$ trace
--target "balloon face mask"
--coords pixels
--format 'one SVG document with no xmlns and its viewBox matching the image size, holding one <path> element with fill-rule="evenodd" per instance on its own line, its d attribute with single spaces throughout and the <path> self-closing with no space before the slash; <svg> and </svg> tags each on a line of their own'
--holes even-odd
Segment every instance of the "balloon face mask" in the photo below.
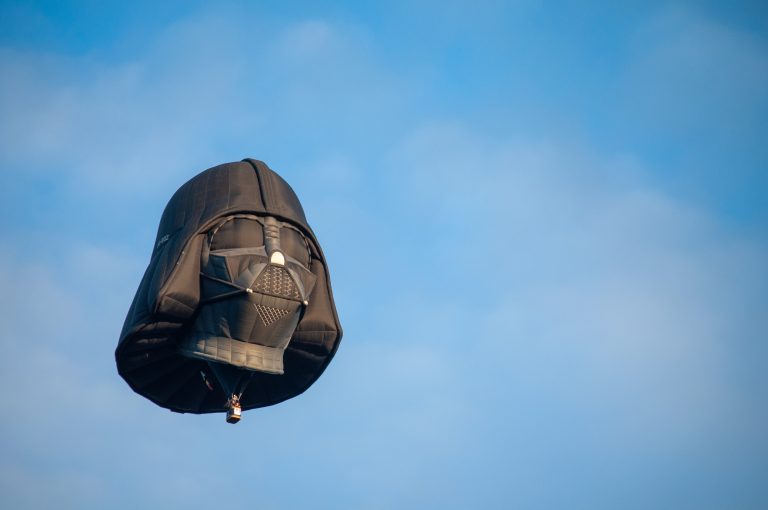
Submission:
<svg viewBox="0 0 768 510">
<path fill-rule="evenodd" d="M 310 270 L 311 254 L 306 238 L 294 227 L 269 216 L 235 215 L 226 218 L 209 232 L 201 256 L 201 299 L 198 313 L 186 337 L 179 345 L 179 352 L 185 356 L 248 370 L 273 374 L 283 374 L 283 354 L 300 320 L 313 289 L 316 278 Z M 219 372 L 223 367 L 212 365 L 214 371 Z"/>
</svg>

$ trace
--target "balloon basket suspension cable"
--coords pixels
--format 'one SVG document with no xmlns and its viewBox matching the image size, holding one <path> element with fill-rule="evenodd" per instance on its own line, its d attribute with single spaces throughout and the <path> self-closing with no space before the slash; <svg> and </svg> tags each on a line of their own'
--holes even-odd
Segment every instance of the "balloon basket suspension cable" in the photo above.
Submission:
<svg viewBox="0 0 768 510">
<path fill-rule="evenodd" d="M 227 409 L 226 422 L 233 424 L 237 423 L 240 421 L 242 413 L 242 408 L 240 402 L 242 395 L 253 377 L 253 372 L 250 372 L 247 376 L 243 376 L 238 382 L 239 388 L 239 393 L 232 393 L 227 402 L 228 411 Z"/>
<path fill-rule="evenodd" d="M 215 376 L 228 398 L 226 405 L 226 422 L 233 424 L 238 423 L 242 416 L 242 410 L 241 399 L 244 392 L 253 377 L 253 372 L 239 369 L 231 366 L 215 362 L 208 362 Z"/>
</svg>

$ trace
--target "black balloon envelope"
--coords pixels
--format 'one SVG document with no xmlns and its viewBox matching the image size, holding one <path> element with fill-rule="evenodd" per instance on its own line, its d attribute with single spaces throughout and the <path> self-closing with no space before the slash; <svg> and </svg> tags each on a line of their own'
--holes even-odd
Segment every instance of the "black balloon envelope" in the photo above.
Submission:
<svg viewBox="0 0 768 510">
<path fill-rule="evenodd" d="M 133 390 L 161 406 L 177 412 L 190 413 L 226 412 L 229 423 L 237 423 L 243 410 L 272 405 L 301 394 L 322 374 L 338 348 L 342 333 L 332 295 L 328 267 L 319 244 L 306 219 L 301 204 L 289 185 L 262 162 L 251 159 L 209 168 L 186 183 L 172 196 L 163 213 L 151 259 L 125 320 L 115 355 L 118 371 Z"/>
</svg>

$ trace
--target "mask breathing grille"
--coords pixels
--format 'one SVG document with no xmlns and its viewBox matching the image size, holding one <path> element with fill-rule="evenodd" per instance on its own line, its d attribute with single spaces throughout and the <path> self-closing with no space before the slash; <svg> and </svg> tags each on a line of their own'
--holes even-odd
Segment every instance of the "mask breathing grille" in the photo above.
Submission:
<svg viewBox="0 0 768 510">
<path fill-rule="evenodd" d="M 301 298 L 297 287 L 290 275 L 285 268 L 273 265 L 270 265 L 261 273 L 255 282 L 253 287 L 254 291 L 277 296 L 296 300 Z"/>
</svg>

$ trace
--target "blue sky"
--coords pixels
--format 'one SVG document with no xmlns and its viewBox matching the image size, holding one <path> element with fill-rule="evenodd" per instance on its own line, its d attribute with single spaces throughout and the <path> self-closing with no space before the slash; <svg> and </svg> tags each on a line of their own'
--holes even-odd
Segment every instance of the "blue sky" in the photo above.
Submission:
<svg viewBox="0 0 768 510">
<path fill-rule="evenodd" d="M 0 192 L 4 234 L 0 243 L 0 345 L 0 505 L 4 508 L 209 508 L 233 498 L 248 507 L 272 508 L 761 509 L 768 505 L 768 143 L 768 9 L 760 2 L 629 2 L 612 5 L 584 2 L 223 2 L 109 3 L 105 2 L 0 2 Z M 113 352 L 124 317 L 149 257 L 161 211 L 175 189 L 205 167 L 246 157 L 261 158 L 293 184 L 328 257 L 345 340 L 329 369 L 307 393 L 278 406 L 249 412 L 235 428 L 217 417 L 172 414 L 133 394 L 115 372 Z"/>
</svg>

